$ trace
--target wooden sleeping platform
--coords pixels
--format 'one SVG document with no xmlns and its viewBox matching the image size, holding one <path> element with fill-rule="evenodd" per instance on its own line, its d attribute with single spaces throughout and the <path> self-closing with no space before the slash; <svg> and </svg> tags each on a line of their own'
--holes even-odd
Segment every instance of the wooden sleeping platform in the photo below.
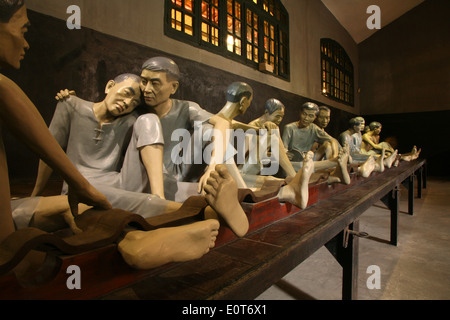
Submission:
<svg viewBox="0 0 450 320">
<path fill-rule="evenodd" d="M 250 221 L 250 230 L 244 238 L 238 238 L 225 226 L 221 226 L 215 248 L 198 260 L 181 263 L 173 263 L 146 271 L 134 270 L 123 261 L 114 244 L 77 255 L 53 255 L 47 263 L 47 277 L 53 280 L 35 285 L 31 282 L 21 284 L 13 274 L 0 276 L 0 299 L 174 299 L 193 300 L 216 299 L 254 299 L 323 246 L 327 247 L 343 268 L 342 299 L 357 299 L 358 241 L 352 234 L 358 231 L 358 217 L 380 199 L 391 209 L 391 244 L 397 245 L 398 188 L 403 183 L 409 190 L 409 213 L 413 215 L 414 177 L 418 178 L 417 191 L 420 198 L 422 187 L 426 187 L 425 160 L 418 159 L 410 162 L 401 162 L 399 166 L 388 169 L 382 173 L 373 173 L 367 180 L 351 173 L 351 185 L 321 183 L 310 185 L 309 206 L 303 211 L 289 204 L 280 204 L 275 197 L 258 203 L 241 203 Z M 66 271 L 70 265 L 79 266 L 81 273 L 81 289 L 68 289 L 66 283 L 70 275 Z"/>
</svg>

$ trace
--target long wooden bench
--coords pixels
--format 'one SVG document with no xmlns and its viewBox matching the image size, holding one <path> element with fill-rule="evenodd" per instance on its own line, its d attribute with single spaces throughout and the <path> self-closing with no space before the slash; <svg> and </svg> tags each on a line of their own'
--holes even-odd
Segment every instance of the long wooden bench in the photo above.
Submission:
<svg viewBox="0 0 450 320">
<path fill-rule="evenodd" d="M 252 227 L 244 238 L 236 238 L 226 226 L 221 228 L 216 248 L 200 259 L 183 263 L 174 263 L 146 271 L 133 270 L 123 262 L 114 244 L 79 255 L 58 257 L 49 260 L 46 267 L 56 274 L 53 280 L 45 284 L 36 286 L 20 284 L 12 274 L 0 278 L 0 299 L 86 299 L 99 298 L 103 299 L 136 297 L 142 299 L 254 299 L 325 244 L 343 267 L 343 299 L 356 299 L 358 240 L 350 235 L 358 230 L 357 218 L 377 201 L 384 199 L 391 210 L 391 244 L 397 244 L 398 187 L 407 180 L 410 190 L 414 187 L 410 177 L 421 172 L 426 160 L 416 160 L 411 162 L 401 162 L 399 166 L 380 173 L 374 173 L 367 180 L 352 174 L 352 184 L 348 186 L 320 184 L 310 186 L 310 206 L 302 211 L 289 204 L 280 204 L 277 199 L 269 199 L 260 203 L 242 203 Z M 77 265 L 81 271 L 81 289 L 68 290 L 66 282 L 69 276 L 66 271 L 70 265 Z M 418 189 L 422 189 L 423 178 Z"/>
</svg>

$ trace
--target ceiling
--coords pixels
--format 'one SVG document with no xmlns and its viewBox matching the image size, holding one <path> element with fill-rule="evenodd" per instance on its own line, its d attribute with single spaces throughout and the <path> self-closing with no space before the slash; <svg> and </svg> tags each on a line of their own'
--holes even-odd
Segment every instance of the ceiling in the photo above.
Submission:
<svg viewBox="0 0 450 320">
<path fill-rule="evenodd" d="M 373 12 L 367 13 L 367 8 L 372 5 L 376 5 L 380 7 L 381 15 L 381 28 L 384 27 L 424 1 L 425 0 L 321 0 L 353 38 L 356 43 L 360 43 L 379 30 L 376 29 L 368 29 L 367 25 L 367 21 Z"/>
</svg>

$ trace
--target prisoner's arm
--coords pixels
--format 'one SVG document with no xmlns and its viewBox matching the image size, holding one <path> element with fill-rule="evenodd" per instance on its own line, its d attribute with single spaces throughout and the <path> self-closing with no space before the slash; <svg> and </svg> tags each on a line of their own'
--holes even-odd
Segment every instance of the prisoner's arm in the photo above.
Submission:
<svg viewBox="0 0 450 320">
<path fill-rule="evenodd" d="M 163 171 L 163 144 L 155 144 L 153 145 L 148 145 L 141 148 L 140 151 L 142 161 L 146 169 L 151 188 L 152 194 L 158 195 L 160 198 L 165 199 L 164 194 Z"/>
<path fill-rule="evenodd" d="M 53 171 L 53 169 L 47 165 L 44 161 L 40 160 L 39 163 L 38 172 L 35 186 L 32 192 L 31 196 L 33 197 L 37 196 L 41 196 L 50 177 Z"/>
<path fill-rule="evenodd" d="M 104 195 L 97 191 L 79 172 L 68 158 L 48 129 L 46 124 L 39 112 L 34 105 L 20 88 L 12 81 L 4 76 L 0 75 L 0 119 L 7 128 L 21 141 L 25 144 L 50 166 L 69 184 L 71 192 L 70 201 L 71 208 L 77 211 L 75 208 L 79 202 L 103 208 L 110 208 L 111 206 Z"/>
<path fill-rule="evenodd" d="M 375 144 L 367 133 L 363 135 L 362 138 L 363 141 L 371 146 L 375 149 L 381 150 L 383 148 L 377 144 Z"/>
<path fill-rule="evenodd" d="M 248 124 L 243 123 L 238 121 L 232 120 L 232 129 L 236 130 L 238 129 L 242 129 L 243 131 L 247 131 L 252 129 L 256 131 L 258 134 L 260 128 L 259 127 Z"/>
<path fill-rule="evenodd" d="M 213 126 L 214 132 L 218 134 L 214 134 L 213 147 L 211 154 L 211 160 L 205 173 L 199 180 L 198 191 L 200 193 L 207 181 L 211 172 L 215 170 L 215 165 L 223 162 L 227 147 L 229 142 L 229 138 L 227 135 L 227 129 L 230 129 L 231 125 L 229 121 L 215 114 L 209 121 Z"/>
<path fill-rule="evenodd" d="M 296 174 L 296 172 L 292 165 L 292 164 L 287 154 L 287 151 L 284 146 L 283 142 L 281 138 L 279 138 L 279 157 L 280 165 L 284 170 L 288 177 L 289 176 L 294 177 Z"/>
</svg>

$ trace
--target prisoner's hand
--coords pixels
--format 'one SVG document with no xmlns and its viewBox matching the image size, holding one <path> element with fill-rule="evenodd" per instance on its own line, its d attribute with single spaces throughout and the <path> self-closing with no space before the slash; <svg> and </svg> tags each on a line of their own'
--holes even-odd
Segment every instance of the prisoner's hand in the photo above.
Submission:
<svg viewBox="0 0 450 320">
<path fill-rule="evenodd" d="M 271 130 L 275 130 L 280 128 L 274 123 L 270 121 L 266 121 L 263 125 L 263 128 L 267 130 L 270 136 L 271 133 Z"/>
<path fill-rule="evenodd" d="M 210 164 L 207 169 L 203 175 L 200 179 L 198 184 L 198 188 L 197 192 L 202 194 L 205 195 L 204 188 L 207 183 L 208 179 L 213 171 L 215 171 L 215 165 Z"/>
<path fill-rule="evenodd" d="M 288 151 L 287 153 L 286 151 L 286 154 L 289 160 L 292 161 L 294 158 L 294 154 L 293 153 Z"/>
<path fill-rule="evenodd" d="M 78 214 L 78 204 L 83 203 L 87 205 L 92 206 L 98 209 L 103 209 L 107 210 L 112 208 L 111 204 L 108 201 L 106 197 L 91 185 L 89 184 L 87 187 L 78 189 L 69 186 L 68 199 L 69 205 L 73 216 L 76 217 Z"/>
<path fill-rule="evenodd" d="M 70 95 L 76 96 L 76 92 L 74 90 L 70 90 L 66 89 L 64 90 L 60 90 L 60 91 L 55 97 L 56 100 L 61 101 L 65 101 L 68 97 L 72 96 Z"/>
</svg>

